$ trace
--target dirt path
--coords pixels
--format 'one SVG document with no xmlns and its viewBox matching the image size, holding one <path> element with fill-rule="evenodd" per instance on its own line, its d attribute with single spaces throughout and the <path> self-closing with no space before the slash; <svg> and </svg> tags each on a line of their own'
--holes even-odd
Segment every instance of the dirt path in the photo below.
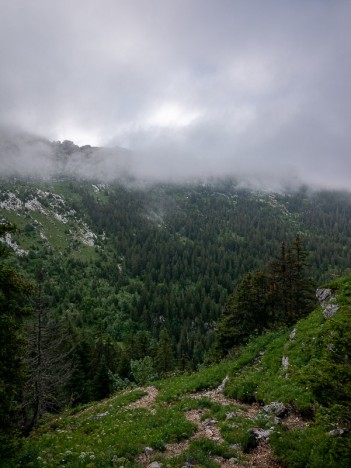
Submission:
<svg viewBox="0 0 351 468">
<path fill-rule="evenodd" d="M 261 442 L 256 449 L 254 449 L 249 460 L 245 464 L 240 466 L 252 468 L 279 468 L 282 466 L 277 461 L 269 444 L 270 443 Z"/>
<path fill-rule="evenodd" d="M 149 387 L 138 388 L 133 390 L 141 390 L 147 392 L 147 395 L 132 403 L 127 406 L 129 408 L 135 409 L 136 408 L 146 408 L 150 406 L 154 403 L 156 398 L 158 394 L 158 390 L 154 387 L 153 386 L 149 386 Z"/>
<path fill-rule="evenodd" d="M 233 405 L 243 409 L 241 410 L 236 411 L 240 414 L 244 415 L 249 419 L 253 419 L 255 415 L 256 415 L 260 408 L 258 404 L 253 404 L 251 405 L 245 404 L 233 399 L 229 399 L 224 396 L 223 393 L 216 390 L 208 390 L 200 392 L 188 395 L 190 398 L 199 399 L 204 398 L 208 398 L 212 401 L 220 404 L 226 406 Z"/>
<path fill-rule="evenodd" d="M 199 439 L 204 437 L 219 443 L 224 443 L 223 439 L 217 426 L 217 420 L 208 418 L 201 422 L 202 415 L 207 410 L 199 409 L 187 411 L 185 414 L 186 418 L 197 426 L 197 431 L 192 437 L 179 443 L 170 444 L 166 444 L 165 451 L 161 454 L 166 458 L 172 458 L 181 455 L 189 446 L 191 440 Z M 227 460 L 220 457 L 213 457 L 213 460 L 217 462 L 222 468 L 238 468 L 242 467 L 253 468 L 279 468 L 280 466 L 277 462 L 269 444 L 270 443 L 262 442 L 253 451 L 248 461 L 239 464 L 235 459 L 231 460 Z M 215 402 L 225 406 L 234 405 L 239 407 L 242 414 L 249 419 L 253 419 L 259 410 L 259 404 L 247 405 L 231 399 L 226 398 L 223 393 L 217 390 L 208 390 L 188 395 L 195 399 L 208 398 Z M 149 394 L 128 406 L 132 408 L 148 407 L 154 402 L 158 392 L 155 387 L 148 387 L 144 389 Z M 156 452 L 147 452 L 143 454 L 138 458 L 138 463 L 145 467 L 149 465 Z M 297 425 L 297 419 L 294 419 L 290 422 Z"/>
</svg>

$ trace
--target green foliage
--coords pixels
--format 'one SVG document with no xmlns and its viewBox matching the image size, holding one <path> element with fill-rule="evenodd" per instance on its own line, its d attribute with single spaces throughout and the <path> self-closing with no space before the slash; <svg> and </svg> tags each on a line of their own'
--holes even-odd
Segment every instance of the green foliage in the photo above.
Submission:
<svg viewBox="0 0 351 468">
<path fill-rule="evenodd" d="M 280 325 L 290 325 L 313 310 L 315 303 L 314 293 L 311 280 L 306 275 L 306 259 L 307 253 L 303 248 L 301 238 L 297 236 L 291 246 L 287 246 L 282 242 L 280 256 L 269 263 L 266 271 L 259 270 L 245 275 L 237 287 L 234 294 L 230 297 L 223 310 L 222 315 L 217 325 L 217 333 L 215 347 L 215 352 L 220 356 L 232 348 L 246 342 L 250 336 L 260 334 L 265 330 Z"/>
<path fill-rule="evenodd" d="M 227 386 L 226 393 L 227 394 L 245 403 L 252 403 L 257 401 L 257 390 L 262 381 L 262 375 L 258 372 L 254 370 L 250 372 L 245 372 L 241 374 Z"/>
<path fill-rule="evenodd" d="M 303 468 L 307 467 L 316 468 L 322 467 L 329 468 L 346 468 L 350 466 L 351 460 L 351 438 L 350 434 L 343 436 L 344 437 L 330 435 L 318 427 L 312 427 L 305 430 L 297 430 L 277 432 L 272 435 L 271 440 L 271 444 L 279 460 L 286 466 L 294 468 Z"/>
<path fill-rule="evenodd" d="M 167 460 L 159 457 L 160 461 L 163 462 L 169 466 L 177 467 L 190 465 L 195 466 L 199 466 L 207 468 L 215 468 L 220 465 L 211 458 L 216 456 L 223 457 L 225 460 L 236 456 L 236 452 L 227 445 L 229 444 L 219 444 L 211 440 L 204 438 L 200 438 L 190 442 L 188 449 L 179 456 Z"/>
<path fill-rule="evenodd" d="M 351 335 L 351 308 L 343 306 L 338 312 L 336 316 L 328 320 L 324 328 L 324 332 L 317 338 L 316 347 L 320 350 L 317 356 L 309 362 L 302 375 L 320 402 L 324 405 L 329 406 L 337 403 L 342 404 L 348 404 L 351 400 L 351 366 L 349 353 L 350 349 Z"/>
<path fill-rule="evenodd" d="M 67 466 L 75 467 L 86 466 L 90 462 L 96 466 L 112 466 L 123 457 L 127 463 L 131 463 L 147 446 L 157 449 L 163 449 L 166 443 L 176 442 L 188 437 L 192 434 L 194 427 L 181 413 L 170 408 L 162 407 L 151 413 L 144 409 L 130 409 L 128 404 L 143 396 L 145 392 L 135 391 L 113 397 L 102 404 L 100 403 L 72 416 L 63 414 L 59 417 L 52 417 L 35 432 L 25 443 L 23 451 L 18 458 L 18 462 L 23 466 L 31 466 L 38 467 L 46 465 L 53 466 L 62 466 L 63 462 Z"/>
<path fill-rule="evenodd" d="M 302 467 L 340 467 L 349 466 L 351 449 L 349 428 L 350 414 L 350 400 L 346 392 L 339 402 L 336 393 L 327 399 L 312 383 L 315 376 L 313 369 L 323 364 L 329 345 L 340 352 L 339 358 L 347 374 L 347 361 L 340 358 L 344 355 L 347 340 L 350 303 L 349 287 L 351 279 L 331 285 L 344 305 L 333 318 L 326 321 L 319 308 L 296 324 L 293 338 L 289 337 L 292 329 L 286 328 L 253 338 L 228 359 L 190 375 L 184 374 L 157 381 L 159 396 L 149 409 L 128 408 L 128 403 L 142 396 L 143 392 L 130 392 L 118 395 L 75 412 L 70 411 L 60 416 L 50 416 L 27 440 L 23 451 L 18 459 L 25 467 L 28 462 L 40 467 L 45 461 L 52 466 L 84 466 L 88 463 L 103 466 L 123 461 L 124 466 L 136 466 L 138 456 L 147 445 L 162 451 L 166 443 L 179 441 L 190 437 L 196 428 L 185 418 L 185 411 L 202 409 L 201 419 L 215 419 L 225 442 L 221 444 L 204 439 L 190 441 L 188 449 L 178 457 L 167 460 L 157 451 L 153 458 L 172 466 L 180 466 L 187 462 L 204 466 L 216 466 L 213 456 L 239 458 L 242 463 L 256 444 L 251 429 L 256 426 L 266 430 L 274 424 L 272 418 L 259 413 L 253 418 L 250 407 L 243 404 L 224 405 L 203 397 L 196 400 L 190 396 L 194 392 L 217 387 L 228 374 L 230 379 L 225 388 L 225 395 L 237 397 L 242 401 L 258 401 L 265 404 L 275 401 L 281 401 L 311 419 L 305 429 L 286 429 L 284 421 L 276 426 L 270 439 L 273 448 L 283 466 Z M 239 444 L 243 452 L 237 453 L 231 448 L 231 444 Z M 288 357 L 289 364 L 287 368 L 282 367 L 282 357 Z M 327 366 L 328 381 L 333 379 L 332 368 Z M 341 370 L 335 365 L 335 377 Z"/>
<path fill-rule="evenodd" d="M 179 399 L 182 395 L 210 388 L 214 388 L 221 384 L 233 364 L 225 360 L 220 363 L 211 367 L 202 369 L 195 373 L 172 377 L 155 383 L 160 390 L 158 400 L 162 401 L 169 402 Z"/>
<path fill-rule="evenodd" d="M 110 381 L 112 381 L 112 386 L 114 391 L 119 392 L 128 387 L 132 385 L 132 383 L 127 379 L 126 378 L 124 379 L 117 374 L 113 374 L 109 369 L 108 376 L 109 374 Z"/>
<path fill-rule="evenodd" d="M 149 356 L 145 356 L 144 358 L 137 360 L 132 360 L 130 365 L 132 374 L 136 383 L 139 385 L 144 385 L 156 379 L 157 375 L 154 368 L 154 364 L 152 358 Z"/>
<path fill-rule="evenodd" d="M 163 327 L 160 333 L 159 341 L 156 356 L 156 367 L 157 371 L 161 374 L 166 373 L 173 370 L 175 366 L 175 362 L 173 349 L 171 337 L 167 329 Z"/>
<path fill-rule="evenodd" d="M 214 339 L 214 327 L 222 307 L 243 275 L 265 265 L 283 241 L 292 243 L 296 232 L 301 232 L 310 255 L 313 278 L 325 280 L 349 267 L 351 260 L 351 243 L 348 224 L 351 214 L 351 200 L 349 194 L 324 192 L 310 193 L 303 189 L 291 194 L 263 194 L 240 189 L 235 181 L 227 180 L 195 185 L 158 185 L 143 187 L 130 184 L 112 184 L 96 189 L 88 181 L 64 180 L 56 182 L 2 180 L 0 198 L 5 207 L 11 200 L 11 193 L 22 202 L 22 208 L 12 209 L 0 208 L 0 213 L 5 219 L 17 223 L 22 230 L 16 237 L 19 246 L 29 252 L 27 256 L 14 258 L 10 261 L 34 278 L 39 261 L 51 279 L 46 291 L 50 299 L 50 308 L 58 315 L 70 317 L 71 323 L 80 332 L 96 333 L 96 324 L 100 318 L 105 322 L 105 332 L 116 342 L 125 342 L 131 335 L 147 330 L 155 342 L 159 339 L 161 327 L 165 325 L 171 334 L 175 366 L 183 370 L 194 370 L 203 360 Z M 252 311 L 250 333 L 259 333 L 268 317 L 261 309 Z M 134 347 L 124 360 L 122 378 L 130 375 L 129 362 L 147 355 L 156 358 L 151 349 L 141 356 Z M 81 238 L 82 220 L 97 234 L 95 247 L 83 244 Z M 34 208 L 26 211 L 23 204 L 39 199 L 45 211 Z M 89 390 L 82 387 L 79 392 L 87 401 Z M 238 328 L 240 341 L 247 330 Z M 68 222 L 61 221 L 63 215 Z"/>
<path fill-rule="evenodd" d="M 32 292 L 32 286 L 14 269 L 3 263 L 5 257 L 9 255 L 9 250 L 1 244 L 0 249 L 0 257 L 2 262 L 0 266 L 0 348 L 1 356 L 0 379 L 0 459 L 8 456 L 16 448 L 15 431 L 19 428 L 21 391 L 25 380 L 23 356 L 24 352 L 23 327 L 24 319 L 29 315 L 29 298 Z M 8 233 L 16 233 L 16 227 L 11 225 L 0 225 L 0 237 Z"/>
</svg>

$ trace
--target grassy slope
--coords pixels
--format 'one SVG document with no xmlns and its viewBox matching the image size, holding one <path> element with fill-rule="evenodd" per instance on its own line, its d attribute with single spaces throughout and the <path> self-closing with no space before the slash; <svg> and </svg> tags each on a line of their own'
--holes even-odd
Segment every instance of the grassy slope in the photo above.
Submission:
<svg viewBox="0 0 351 468">
<path fill-rule="evenodd" d="M 244 403 L 281 401 L 291 407 L 291 411 L 301 413 L 307 421 L 307 428 L 288 430 L 284 423 L 276 425 L 271 440 L 273 449 L 284 466 L 295 467 L 350 467 L 351 445 L 350 430 L 351 368 L 347 351 L 351 337 L 351 276 L 329 285 L 337 292 L 337 299 L 340 309 L 334 317 L 325 321 L 319 308 L 295 325 L 296 335 L 294 339 L 289 338 L 292 329 L 272 332 L 254 339 L 233 358 L 190 375 L 175 376 L 154 383 L 159 390 L 157 399 L 150 408 L 131 409 L 127 405 L 144 394 L 137 390 L 127 394 L 119 394 L 104 402 L 93 405 L 84 411 L 71 410 L 59 416 L 48 416 L 39 429 L 25 442 L 23 452 L 14 466 L 86 466 L 93 467 L 116 466 L 136 466 L 138 458 L 146 446 L 161 451 L 167 443 L 179 441 L 189 438 L 197 428 L 185 418 L 185 412 L 195 408 L 202 408 L 205 417 L 216 418 L 224 440 L 222 444 L 206 439 L 193 440 L 183 454 L 171 460 L 162 459 L 162 454 L 155 452 L 155 458 L 170 466 L 179 466 L 189 459 L 201 466 L 217 466 L 210 456 L 217 455 L 227 458 L 234 456 L 243 461 L 247 455 L 230 448 L 230 444 L 239 443 L 244 450 L 249 449 L 250 439 L 247 430 L 251 427 L 271 427 L 272 421 L 261 416 L 254 420 L 245 417 L 245 407 L 231 419 L 227 420 L 228 411 L 237 411 L 237 402 L 225 407 L 206 398 L 192 399 L 189 394 L 218 386 L 227 374 L 230 378 L 225 389 L 225 394 Z M 289 368 L 282 368 L 282 357 L 288 357 Z M 91 417 L 108 411 L 107 416 L 97 419 Z M 330 434 L 334 429 L 338 434 Z"/>
</svg>

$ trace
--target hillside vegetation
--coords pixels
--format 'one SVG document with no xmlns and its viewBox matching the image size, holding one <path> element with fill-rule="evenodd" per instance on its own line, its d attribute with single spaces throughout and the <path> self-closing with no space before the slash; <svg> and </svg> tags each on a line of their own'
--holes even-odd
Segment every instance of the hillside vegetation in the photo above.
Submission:
<svg viewBox="0 0 351 468">
<path fill-rule="evenodd" d="M 154 387 L 132 389 L 118 393 L 106 400 L 69 410 L 59 415 L 47 415 L 40 425 L 24 443 L 20 454 L 13 462 L 13 466 L 70 466 L 74 467 L 147 466 L 154 461 L 166 466 L 184 466 L 188 464 L 207 467 L 222 466 L 258 466 L 316 467 L 349 467 L 351 459 L 351 369 L 349 351 L 351 336 L 351 275 L 331 283 L 319 295 L 323 304 L 293 326 L 264 334 L 254 339 L 220 363 L 188 375 L 173 376 L 153 383 Z"/>
<path fill-rule="evenodd" d="M 7 240 L 18 254 L 11 259 L 28 277 L 35 278 L 40 267 L 44 272 L 43 280 L 48 306 L 56 316 L 67 316 L 74 328 L 96 334 L 97 323 L 101 333 L 115 342 L 124 343 L 132 352 L 126 361 L 146 354 L 137 350 L 139 343 L 130 342 L 130 337 L 146 330 L 151 333 L 148 342 L 149 353 L 156 347 L 162 328 L 166 327 L 172 338 L 172 347 L 177 367 L 195 369 L 214 340 L 214 327 L 223 306 L 244 274 L 262 267 L 278 253 L 281 242 L 291 242 L 299 233 L 308 252 L 311 275 L 316 283 L 344 273 L 351 265 L 351 241 L 350 237 L 351 199 L 350 194 L 338 192 L 309 192 L 305 189 L 289 193 L 265 193 L 242 189 L 232 180 L 201 184 L 143 186 L 139 183 L 111 184 L 90 183 L 80 180 L 41 181 L 12 179 L 1 181 L 0 214 L 5 221 L 16 224 L 21 231 Z M 130 368 L 121 373 L 126 377 Z"/>
<path fill-rule="evenodd" d="M 190 423 L 186 418 L 180 434 L 175 421 L 179 412 L 172 402 L 182 394 L 182 385 L 191 386 L 184 393 L 218 385 L 227 372 L 238 373 L 225 389 L 229 396 L 241 400 L 251 418 L 253 411 L 250 405 L 277 399 L 286 401 L 305 417 L 315 417 L 317 403 L 334 408 L 335 418 L 343 412 L 348 399 L 347 374 L 340 368 L 341 389 L 332 386 L 338 366 L 327 356 L 310 354 L 308 342 L 303 338 L 304 355 L 295 359 L 293 349 L 300 339 L 299 333 L 286 346 L 284 357 L 262 354 L 267 346 L 283 347 L 285 329 L 313 310 L 315 303 L 313 281 L 328 280 L 349 267 L 351 258 L 350 238 L 351 198 L 349 194 L 325 192 L 309 193 L 304 189 L 291 193 L 263 193 L 244 190 L 230 180 L 203 184 L 165 185 L 144 185 L 134 182 L 107 185 L 79 180 L 36 181 L 38 180 L 3 180 L 0 199 L 1 221 L 0 269 L 1 345 L 3 364 L 0 377 L 0 455 L 7 458 L 15 453 L 19 435 L 34 434 L 47 414 L 59 414 L 63 409 L 82 406 L 92 401 L 99 401 L 134 385 L 144 386 L 172 373 L 184 375 L 157 385 L 161 390 L 156 401 L 171 405 L 169 428 L 160 431 L 171 434 L 166 439 L 156 431 L 159 449 L 168 441 L 186 440 L 194 427 L 198 429 L 188 447 L 198 444 L 197 438 L 207 433 L 199 415 L 200 408 L 189 409 Z M 337 356 L 339 351 L 315 333 L 313 343 Z M 226 356 L 233 358 L 192 377 L 187 374 Z M 225 439 L 216 424 L 209 445 Z M 314 362 L 310 367 L 306 363 L 311 357 L 325 365 L 321 379 Z M 303 365 L 308 373 L 296 380 L 293 373 Z M 197 379 L 205 379 L 206 385 L 192 388 Z M 205 394 L 213 403 L 222 404 L 213 394 Z M 248 351 L 237 355 L 242 346 L 249 342 Z M 256 442 L 249 436 L 247 444 L 246 450 Z M 285 370 L 278 383 L 277 371 Z M 255 339 L 270 329 L 271 334 Z M 333 405 L 329 393 L 337 396 Z M 133 453 L 126 449 L 127 460 Z M 250 349 L 256 349 L 252 358 Z"/>
</svg>

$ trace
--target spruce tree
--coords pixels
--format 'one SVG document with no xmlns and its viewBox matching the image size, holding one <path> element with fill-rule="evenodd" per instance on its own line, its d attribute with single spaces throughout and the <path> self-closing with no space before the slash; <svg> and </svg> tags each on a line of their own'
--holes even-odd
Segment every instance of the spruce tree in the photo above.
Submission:
<svg viewBox="0 0 351 468">
<path fill-rule="evenodd" d="M 20 401 L 24 380 L 24 362 L 23 358 L 24 352 L 23 325 L 24 319 L 30 314 L 29 299 L 32 292 L 32 287 L 15 269 L 5 265 L 4 260 L 12 252 L 4 245 L 0 243 L 0 257 L 1 261 L 0 268 L 0 352 L 1 356 L 0 377 L 0 461 L 9 456 L 14 448 L 15 430 L 19 427 L 20 419 Z M 0 228 L 0 239 L 7 234 L 16 232 L 16 226 L 4 223 Z"/>
<path fill-rule="evenodd" d="M 166 327 L 163 327 L 160 333 L 157 351 L 156 358 L 156 369 L 159 374 L 165 373 L 173 370 L 175 365 L 175 361 L 173 349 L 172 340 L 168 331 Z"/>
</svg>

